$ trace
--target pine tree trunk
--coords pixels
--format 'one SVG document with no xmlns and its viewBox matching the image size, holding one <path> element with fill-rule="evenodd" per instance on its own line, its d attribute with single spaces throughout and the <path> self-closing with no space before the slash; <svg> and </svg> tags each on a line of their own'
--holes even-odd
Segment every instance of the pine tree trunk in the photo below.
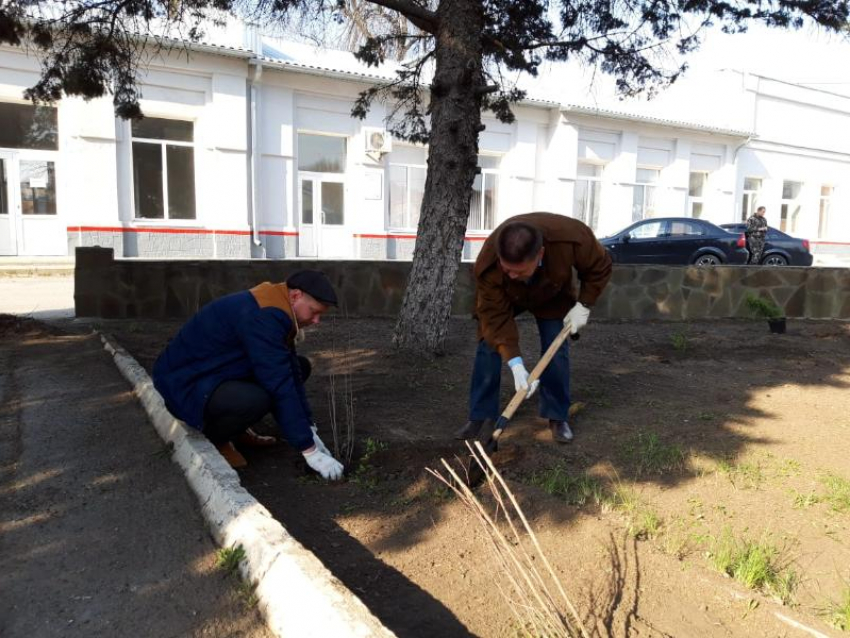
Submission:
<svg viewBox="0 0 850 638">
<path fill-rule="evenodd" d="M 481 127 L 481 100 L 483 84 L 481 35 L 483 28 L 483 10 L 481 0 L 442 0 L 437 11 L 440 27 L 437 35 L 435 72 L 430 101 L 431 126 L 427 176 L 412 266 L 395 330 L 394 341 L 398 348 L 426 354 L 441 354 L 447 332 L 456 277 L 461 259 L 473 183 L 477 169 L 478 137 Z"/>
</svg>

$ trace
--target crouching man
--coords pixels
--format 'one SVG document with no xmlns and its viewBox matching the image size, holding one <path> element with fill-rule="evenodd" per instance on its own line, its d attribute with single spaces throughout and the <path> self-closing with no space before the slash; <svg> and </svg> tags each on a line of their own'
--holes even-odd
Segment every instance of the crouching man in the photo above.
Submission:
<svg viewBox="0 0 850 638">
<path fill-rule="evenodd" d="M 233 468 L 245 467 L 247 462 L 234 445 L 272 445 L 276 439 L 257 435 L 250 427 L 268 414 L 272 414 L 286 440 L 302 453 L 308 465 L 327 480 L 339 480 L 343 474 L 343 465 L 333 457 L 318 435 L 303 385 L 310 370 L 309 360 L 297 355 L 294 345 L 301 329 L 318 323 L 329 307 L 337 305 L 337 296 L 326 276 L 319 271 L 303 270 L 293 274 L 283 283 L 263 283 L 251 289 L 222 297 L 206 305 L 188 321 L 160 355 L 153 368 L 153 382 L 171 413 L 205 434 Z"/>
</svg>

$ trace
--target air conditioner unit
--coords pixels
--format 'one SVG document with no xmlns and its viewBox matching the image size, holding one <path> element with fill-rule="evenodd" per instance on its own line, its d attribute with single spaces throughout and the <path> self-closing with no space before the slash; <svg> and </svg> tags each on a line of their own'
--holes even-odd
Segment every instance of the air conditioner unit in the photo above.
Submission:
<svg viewBox="0 0 850 638">
<path fill-rule="evenodd" d="M 388 132 L 383 129 L 375 128 L 364 128 L 364 132 L 366 148 L 366 152 L 372 154 L 380 154 L 389 153 L 392 147 L 391 138 Z"/>
</svg>

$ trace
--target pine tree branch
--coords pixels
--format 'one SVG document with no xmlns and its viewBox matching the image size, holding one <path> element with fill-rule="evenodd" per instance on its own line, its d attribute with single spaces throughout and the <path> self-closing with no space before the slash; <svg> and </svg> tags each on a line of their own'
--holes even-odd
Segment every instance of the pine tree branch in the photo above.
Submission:
<svg viewBox="0 0 850 638">
<path fill-rule="evenodd" d="M 416 4 L 410 0 L 368 0 L 373 4 L 381 6 L 388 9 L 396 11 L 403 15 L 412 23 L 421 30 L 431 33 L 435 33 L 438 25 L 438 19 L 436 14 L 423 7 Z"/>
</svg>

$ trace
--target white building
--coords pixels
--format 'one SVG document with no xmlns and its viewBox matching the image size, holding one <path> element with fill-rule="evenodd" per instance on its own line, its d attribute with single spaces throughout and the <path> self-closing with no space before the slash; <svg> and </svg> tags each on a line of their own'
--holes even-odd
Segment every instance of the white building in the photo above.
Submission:
<svg viewBox="0 0 850 638">
<path fill-rule="evenodd" d="M 114 118 L 111 101 L 66 99 L 56 106 L 35 108 L 22 99 L 22 92 L 37 80 L 38 62 L 11 48 L 0 48 L 0 255 L 67 255 L 78 245 L 114 246 L 117 257 L 168 258 L 411 258 L 424 183 L 427 149 L 390 139 L 384 130 L 384 108 L 378 103 L 364 122 L 349 117 L 357 92 L 392 74 L 363 70 L 350 55 L 253 37 L 241 40 L 228 46 L 195 45 L 192 56 L 164 56 L 149 68 L 142 81 L 144 121 L 132 123 Z M 473 258 L 490 229 L 513 214 L 544 209 L 581 218 L 605 236 L 644 216 L 698 216 L 720 223 L 742 220 L 758 205 L 767 205 L 769 224 L 815 241 L 818 252 L 850 252 L 850 223 L 845 215 L 850 189 L 850 98 L 734 72 L 726 72 L 692 86 L 682 102 L 674 91 L 666 101 L 606 108 L 530 100 L 516 107 L 517 121 L 508 126 L 486 116 L 464 257 Z"/>
</svg>

